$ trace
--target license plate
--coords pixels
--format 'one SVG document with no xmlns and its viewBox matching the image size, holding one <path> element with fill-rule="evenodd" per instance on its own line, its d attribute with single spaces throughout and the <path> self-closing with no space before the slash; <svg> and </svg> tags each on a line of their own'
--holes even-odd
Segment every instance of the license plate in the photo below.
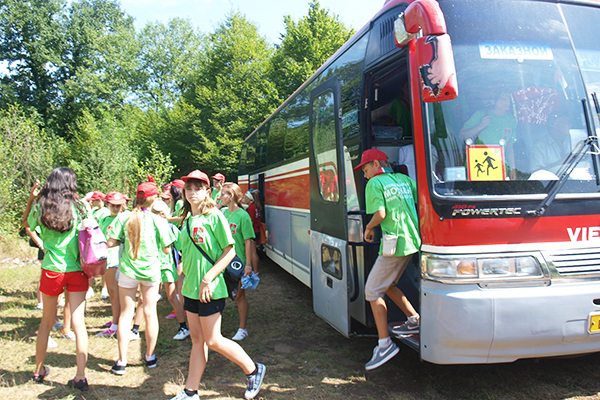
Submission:
<svg viewBox="0 0 600 400">
<path fill-rule="evenodd" d="M 595 334 L 600 333 L 600 313 L 594 313 L 589 315 L 589 327 L 588 329 L 590 334 Z"/>
</svg>

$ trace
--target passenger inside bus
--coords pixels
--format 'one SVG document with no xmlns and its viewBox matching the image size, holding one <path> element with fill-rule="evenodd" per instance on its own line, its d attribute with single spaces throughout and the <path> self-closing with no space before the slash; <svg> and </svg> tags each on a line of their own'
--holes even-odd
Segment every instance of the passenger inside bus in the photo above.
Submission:
<svg viewBox="0 0 600 400">
<path fill-rule="evenodd" d="M 463 140 L 467 146 L 476 145 L 488 145 L 501 146 L 506 150 L 505 155 L 506 163 L 510 172 L 510 179 L 516 179 L 516 172 L 514 168 L 515 162 L 513 145 L 516 140 L 516 133 L 517 121 L 510 109 L 511 105 L 511 96 L 503 84 L 496 84 L 491 88 L 489 102 L 489 107 L 476 111 L 468 121 L 464 125 L 459 134 L 461 140 Z"/>
<path fill-rule="evenodd" d="M 559 169 L 571 152 L 572 148 L 570 133 L 571 126 L 568 114 L 557 111 L 550 114 L 547 120 L 546 125 L 548 130 L 547 134 L 540 139 L 532 149 L 531 158 L 531 169 L 534 173 L 539 170 L 545 170 L 556 174 Z"/>
</svg>

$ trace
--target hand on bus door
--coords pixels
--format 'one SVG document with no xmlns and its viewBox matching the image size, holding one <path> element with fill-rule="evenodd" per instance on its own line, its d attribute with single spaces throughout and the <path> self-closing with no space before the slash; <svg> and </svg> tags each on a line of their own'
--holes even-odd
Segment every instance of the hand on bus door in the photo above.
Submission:
<svg viewBox="0 0 600 400">
<path fill-rule="evenodd" d="M 365 229 L 364 236 L 364 240 L 368 242 L 373 242 L 374 240 L 374 232 L 371 228 L 370 230 L 368 227 Z"/>
</svg>

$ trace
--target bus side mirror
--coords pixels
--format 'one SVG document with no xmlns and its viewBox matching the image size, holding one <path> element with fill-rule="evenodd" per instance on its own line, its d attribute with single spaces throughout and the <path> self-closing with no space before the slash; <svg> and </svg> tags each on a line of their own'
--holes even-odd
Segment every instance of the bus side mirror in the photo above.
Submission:
<svg viewBox="0 0 600 400">
<path fill-rule="evenodd" d="M 416 40 L 416 52 L 421 85 L 421 91 L 423 102 L 435 102 L 456 99 L 458 95 L 458 90 L 454 60 L 450 37 L 447 33 L 440 35 L 432 35 L 422 37 Z"/>
</svg>

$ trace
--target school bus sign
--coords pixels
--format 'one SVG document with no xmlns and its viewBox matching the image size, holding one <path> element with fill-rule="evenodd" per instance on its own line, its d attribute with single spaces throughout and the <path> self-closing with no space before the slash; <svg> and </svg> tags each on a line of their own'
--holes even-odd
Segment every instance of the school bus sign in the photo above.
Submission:
<svg viewBox="0 0 600 400">
<path fill-rule="evenodd" d="M 473 145 L 467 147 L 468 181 L 494 181 L 505 180 L 506 176 L 504 156 L 504 150 L 503 146 L 497 145 Z"/>
</svg>

